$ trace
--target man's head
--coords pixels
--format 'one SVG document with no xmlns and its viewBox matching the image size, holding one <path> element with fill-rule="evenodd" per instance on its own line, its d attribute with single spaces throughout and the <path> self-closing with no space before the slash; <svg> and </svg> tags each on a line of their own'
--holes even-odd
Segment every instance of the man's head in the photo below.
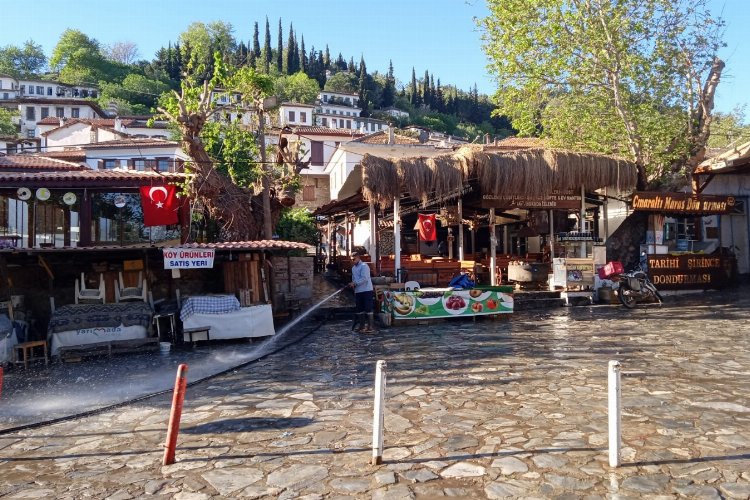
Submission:
<svg viewBox="0 0 750 500">
<path fill-rule="evenodd" d="M 353 252 L 352 254 L 352 258 L 354 263 L 357 264 L 361 262 L 361 257 L 359 253 L 357 252 Z"/>
</svg>

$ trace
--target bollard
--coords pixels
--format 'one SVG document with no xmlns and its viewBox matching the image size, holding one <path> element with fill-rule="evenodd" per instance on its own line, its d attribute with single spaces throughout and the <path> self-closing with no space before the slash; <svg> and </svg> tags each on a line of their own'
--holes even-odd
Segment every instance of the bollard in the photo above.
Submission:
<svg viewBox="0 0 750 500">
<path fill-rule="evenodd" d="M 384 419 L 384 406 L 385 398 L 386 378 L 385 369 L 387 365 L 384 360 L 378 360 L 376 364 L 374 405 L 372 457 L 371 464 L 376 465 L 382 464 L 382 460 L 384 439 L 383 435 Z"/>
<path fill-rule="evenodd" d="M 620 463 L 621 439 L 621 386 L 620 382 L 621 368 L 619 361 L 609 361 L 608 368 L 608 405 L 609 449 L 609 463 L 610 467 L 618 467 Z"/>
<path fill-rule="evenodd" d="M 178 367 L 173 396 L 167 435 L 163 460 L 163 465 L 172 465 L 175 461 L 175 451 L 179 429 L 181 415 L 186 389 L 188 364 L 180 364 Z"/>
<path fill-rule="evenodd" d="M 0 366 L 0 397 L 2 396 L 2 392 L 4 379 L 4 371 L 3 367 Z"/>
</svg>

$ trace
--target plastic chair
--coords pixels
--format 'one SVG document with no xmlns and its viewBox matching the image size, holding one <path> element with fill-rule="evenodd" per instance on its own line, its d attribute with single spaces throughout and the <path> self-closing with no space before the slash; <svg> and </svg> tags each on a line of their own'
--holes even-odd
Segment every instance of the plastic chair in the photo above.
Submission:
<svg viewBox="0 0 750 500">
<path fill-rule="evenodd" d="M 103 275 L 99 273 L 99 284 L 98 288 L 87 288 L 84 273 L 81 273 L 81 279 L 76 279 L 75 290 L 75 303 L 77 304 L 81 301 L 100 301 L 105 304 L 105 285 Z"/>
<path fill-rule="evenodd" d="M 420 286 L 418 282 L 414 281 L 407 281 L 404 286 L 405 290 L 408 291 L 412 291 L 419 290 Z"/>
<path fill-rule="evenodd" d="M 141 286 L 131 287 L 127 287 L 125 286 L 122 272 L 119 272 L 118 281 L 115 291 L 116 302 L 139 301 L 148 302 L 147 296 L 148 298 L 146 283 L 142 276 L 142 272 L 139 271 L 138 279 L 137 283 Z"/>
</svg>

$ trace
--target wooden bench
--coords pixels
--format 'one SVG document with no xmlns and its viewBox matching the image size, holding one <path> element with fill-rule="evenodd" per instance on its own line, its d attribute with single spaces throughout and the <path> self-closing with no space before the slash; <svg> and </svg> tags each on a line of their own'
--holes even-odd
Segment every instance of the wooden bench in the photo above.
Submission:
<svg viewBox="0 0 750 500">
<path fill-rule="evenodd" d="M 100 342 L 95 343 L 61 347 L 58 352 L 60 359 L 64 362 L 70 362 L 79 361 L 85 357 L 100 356 L 104 354 L 111 357 L 114 354 L 119 354 L 158 350 L 159 346 L 159 337 L 148 337 L 138 339 L 120 340 Z"/>
<path fill-rule="evenodd" d="M 194 348 L 196 340 L 192 337 L 196 334 L 205 333 L 206 339 L 204 340 L 209 341 L 210 339 L 210 334 L 211 326 L 202 326 L 198 327 L 183 329 L 183 340 L 186 333 L 189 337 L 189 341 Z"/>
</svg>

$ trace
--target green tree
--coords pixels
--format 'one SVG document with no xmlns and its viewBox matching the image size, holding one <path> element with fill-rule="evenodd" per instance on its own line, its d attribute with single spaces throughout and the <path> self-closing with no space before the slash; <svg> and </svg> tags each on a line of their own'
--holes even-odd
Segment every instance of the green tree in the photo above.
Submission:
<svg viewBox="0 0 750 500">
<path fill-rule="evenodd" d="M 420 101 L 418 89 L 417 85 L 417 81 L 414 66 L 412 69 L 412 73 L 410 89 L 410 102 L 412 106 L 417 107 L 421 104 Z"/>
<path fill-rule="evenodd" d="M 255 67 L 257 58 L 260 57 L 261 53 L 259 41 L 259 29 L 257 21 L 254 24 L 253 34 L 252 47 L 250 51 L 249 50 L 248 65 L 251 67 Z"/>
<path fill-rule="evenodd" d="M 0 135 L 14 136 L 19 132 L 16 126 L 13 122 L 13 118 L 18 114 L 16 110 L 12 111 L 5 108 L 0 107 Z"/>
<path fill-rule="evenodd" d="M 314 104 L 320 91 L 317 80 L 311 78 L 301 71 L 288 76 L 281 76 L 275 80 L 275 94 L 281 101 L 308 104 Z"/>
<path fill-rule="evenodd" d="M 267 75 L 270 71 L 270 64 L 272 60 L 271 38 L 269 21 L 266 15 L 265 35 L 262 61 L 263 59 L 263 70 Z"/>
<path fill-rule="evenodd" d="M 339 72 L 334 74 L 326 80 L 324 90 L 334 92 L 346 93 L 353 94 L 357 92 L 359 80 L 355 74 L 348 72 Z"/>
<path fill-rule="evenodd" d="M 736 146 L 750 141 L 750 127 L 745 120 L 745 106 L 735 108 L 731 113 L 716 113 L 712 127 L 708 145 L 711 148 L 723 149 L 732 146 Z"/>
<path fill-rule="evenodd" d="M 639 167 L 639 188 L 644 188 L 649 179 L 657 179 L 674 173 L 691 171 L 704 157 L 712 119 L 714 96 L 724 64 L 716 55 L 721 43 L 722 22 L 711 15 L 704 0 L 630 0 L 606 1 L 548 0 L 531 2 L 524 0 L 488 0 L 490 16 L 480 20 L 485 50 L 492 61 L 491 70 L 497 78 L 499 87 L 495 97 L 499 112 L 508 115 L 523 135 L 541 134 L 560 145 L 628 155 Z"/>
<path fill-rule="evenodd" d="M 395 82 L 394 71 L 392 61 L 389 61 L 389 67 L 383 87 L 381 99 L 381 106 L 386 108 L 394 105 L 396 91 Z"/>
<path fill-rule="evenodd" d="M 99 42 L 77 30 L 67 29 L 62 34 L 52 53 L 49 63 L 51 70 L 59 72 L 60 81 L 71 84 L 95 84 L 100 81 L 117 81 L 122 79 L 133 69 L 126 65 L 112 61 L 107 60 L 102 51 Z"/>
<path fill-rule="evenodd" d="M 276 69 L 279 74 L 283 73 L 283 38 L 282 21 L 279 17 L 278 30 L 277 46 L 276 57 Z"/>
<path fill-rule="evenodd" d="M 284 210 L 277 225 L 277 232 L 280 238 L 284 240 L 301 242 L 315 245 L 319 237 L 315 221 L 310 212 L 304 208 L 292 208 Z"/>
<path fill-rule="evenodd" d="M 0 73 L 4 73 L 19 77 L 30 76 L 39 73 L 45 68 L 47 60 L 41 45 L 37 44 L 32 40 L 27 40 L 22 47 L 10 45 L 0 48 Z"/>
<path fill-rule="evenodd" d="M 108 106 L 110 100 L 126 102 L 132 106 L 139 105 L 148 110 L 154 106 L 161 95 L 170 89 L 169 85 L 160 81 L 151 80 L 142 75 L 133 73 L 124 78 L 121 83 L 113 83 L 101 82 L 100 87 L 101 95 L 98 102 L 104 107 Z"/>
</svg>

